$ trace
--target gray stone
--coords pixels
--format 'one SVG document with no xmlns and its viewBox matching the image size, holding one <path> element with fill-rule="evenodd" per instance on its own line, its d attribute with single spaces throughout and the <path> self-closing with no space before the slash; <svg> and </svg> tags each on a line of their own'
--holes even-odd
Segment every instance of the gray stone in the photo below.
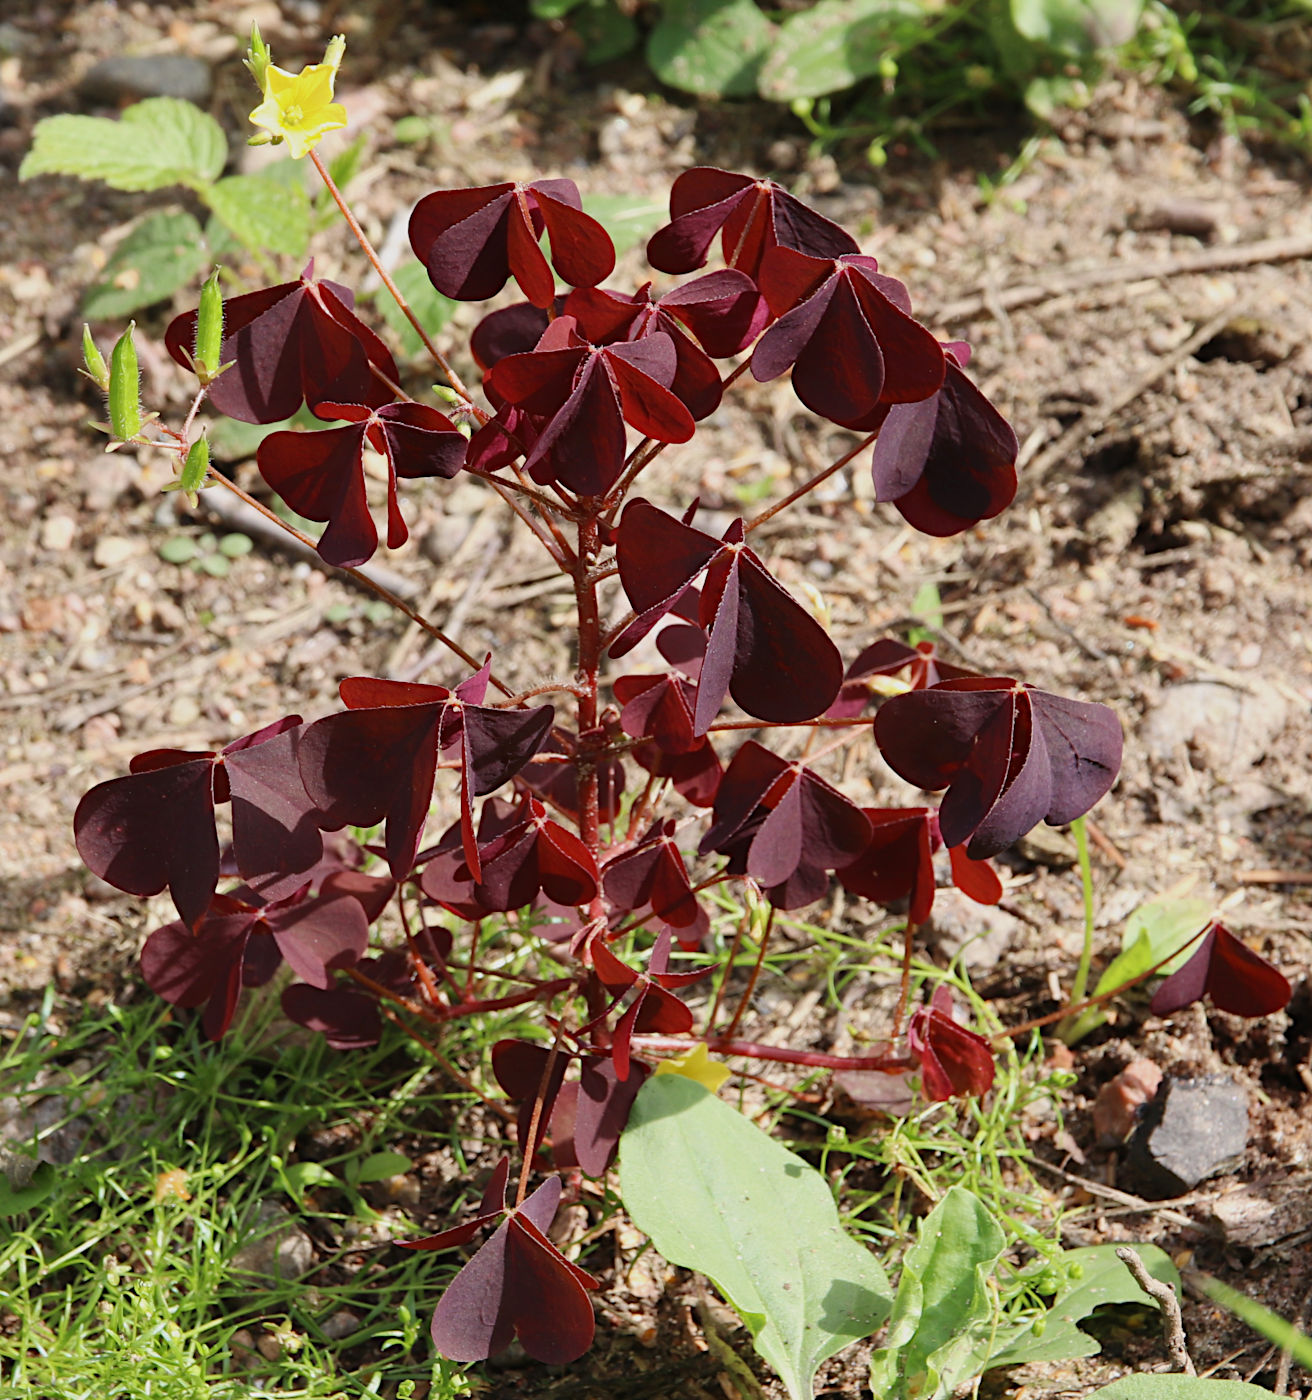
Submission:
<svg viewBox="0 0 1312 1400">
<path fill-rule="evenodd" d="M 1248 1137 L 1247 1099 L 1243 1088 L 1226 1076 L 1185 1079 L 1166 1076 L 1151 1102 L 1141 1110 L 1140 1120 L 1130 1140 L 1126 1165 L 1140 1193 L 1150 1199 L 1164 1199 L 1186 1193 L 1205 1179 L 1236 1169 L 1242 1161 Z"/>
<path fill-rule="evenodd" d="M 276 1201 L 266 1201 L 260 1203 L 246 1233 L 246 1239 L 232 1260 L 233 1269 L 267 1282 L 298 1277 L 308 1272 L 315 1262 L 314 1242 Z"/>
<path fill-rule="evenodd" d="M 114 55 L 97 63 L 84 75 L 79 85 L 80 94 L 91 101 L 114 102 L 160 96 L 179 98 L 201 105 L 207 102 L 213 89 L 210 66 L 202 59 L 179 54 Z"/>
<path fill-rule="evenodd" d="M 1283 697 L 1269 687 L 1253 694 L 1219 682 L 1193 681 L 1166 688 L 1159 703 L 1146 719 L 1140 735 L 1151 754 L 1163 760 L 1179 762 L 1182 745 L 1195 767 L 1205 768 L 1223 779 L 1242 777 L 1264 757 L 1286 722 L 1288 707 Z"/>
<path fill-rule="evenodd" d="M 997 965 L 1014 940 L 1020 921 L 1000 908 L 978 904 L 952 886 L 936 890 L 933 909 L 924 931 L 928 942 L 950 960 L 961 954 L 963 965 L 973 972 L 987 971 Z"/>
</svg>

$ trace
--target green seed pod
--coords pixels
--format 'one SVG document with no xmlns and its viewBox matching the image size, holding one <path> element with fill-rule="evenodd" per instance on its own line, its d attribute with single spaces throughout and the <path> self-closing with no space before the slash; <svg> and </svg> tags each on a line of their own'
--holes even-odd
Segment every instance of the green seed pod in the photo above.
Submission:
<svg viewBox="0 0 1312 1400">
<path fill-rule="evenodd" d="M 116 343 L 112 352 L 108 394 L 109 419 L 112 435 L 122 441 L 129 441 L 136 437 L 143 425 L 140 404 L 140 374 L 134 339 L 135 322 L 133 320 Z"/>
<path fill-rule="evenodd" d="M 85 373 L 103 391 L 109 391 L 110 375 L 104 359 L 90 332 L 89 325 L 84 323 L 83 334 L 83 346 Z"/>
<path fill-rule="evenodd" d="M 202 435 L 189 447 L 178 484 L 179 489 L 193 497 L 204 485 L 209 471 L 210 455 L 207 436 Z"/>
<path fill-rule="evenodd" d="M 223 330 L 223 302 L 219 282 L 219 270 L 216 266 L 202 288 L 197 316 L 194 360 L 204 383 L 215 376 L 220 364 L 220 353 Z"/>
</svg>

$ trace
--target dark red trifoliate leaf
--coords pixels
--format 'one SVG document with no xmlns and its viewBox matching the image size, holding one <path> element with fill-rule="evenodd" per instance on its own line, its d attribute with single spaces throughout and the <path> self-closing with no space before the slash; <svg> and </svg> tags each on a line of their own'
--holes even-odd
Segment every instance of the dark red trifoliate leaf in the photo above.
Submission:
<svg viewBox="0 0 1312 1400">
<path fill-rule="evenodd" d="M 861 809 L 873 827 L 870 843 L 854 864 L 836 870 L 836 878 L 849 892 L 885 905 L 902 898 L 909 899 L 908 920 L 915 925 L 924 924 L 932 911 L 935 889 L 933 855 L 942 845 L 936 812 L 926 807 L 903 809 Z M 968 897 L 982 904 L 996 904 L 1002 896 L 1001 881 L 986 862 L 970 860 L 959 846 L 950 852 L 953 883 Z"/>
<path fill-rule="evenodd" d="M 632 737 L 650 739 L 667 754 L 685 754 L 700 746 L 705 740 L 693 733 L 693 714 L 696 698 L 695 686 L 676 675 L 630 675 L 619 677 L 613 682 L 612 690 L 622 706 L 620 721 L 623 731 Z"/>
<path fill-rule="evenodd" d="M 941 1102 L 956 1096 L 981 1096 L 991 1088 L 995 1075 L 995 1062 L 991 1046 L 985 1038 L 958 1024 L 953 1016 L 952 997 L 946 986 L 940 984 L 929 1003 L 913 1012 L 908 1027 L 908 1043 L 911 1054 L 920 1064 L 923 1095 L 931 1102 Z"/>
<path fill-rule="evenodd" d="M 614 268 L 615 250 L 603 226 L 582 211 L 581 197 L 573 180 L 546 179 L 523 183 L 506 183 L 479 188 L 435 191 L 418 202 L 410 218 L 410 244 L 439 292 L 459 300 L 484 301 L 496 295 L 512 275 L 530 304 L 544 309 L 551 306 L 556 294 L 555 280 L 539 244 L 544 229 L 550 237 L 551 264 L 569 286 L 590 287 L 605 279 Z"/>
<path fill-rule="evenodd" d="M 882 755 L 897 774 L 924 790 L 948 789 L 938 813 L 943 840 L 951 847 L 967 843 L 967 854 L 978 861 L 999 853 L 1042 820 L 1057 826 L 1084 814 L 1110 789 L 1120 768 L 1122 731 L 1115 714 L 1104 705 L 1069 700 L 1006 678 L 971 677 L 944 682 L 930 689 L 888 699 L 876 715 L 874 731 Z"/>
<path fill-rule="evenodd" d="M 424 864 L 419 886 L 425 895 L 461 918 L 474 922 L 493 912 L 478 900 L 475 890 L 475 880 L 466 862 L 463 842 L 462 821 L 457 821 L 445 832 L 436 846 L 419 854 L 416 862 Z M 482 804 L 477 831 L 477 841 L 480 846 L 488 846 L 500 836 L 520 824 L 519 809 L 515 804 L 492 796 Z"/>
<path fill-rule="evenodd" d="M 541 430 L 549 420 L 544 417 L 527 414 L 508 404 L 502 404 L 493 417 L 476 429 L 469 441 L 465 466 L 472 472 L 491 472 L 510 464 L 531 451 Z"/>
<path fill-rule="evenodd" d="M 259 446 L 257 461 L 262 476 L 292 509 L 311 520 L 327 522 L 328 527 L 316 546 L 325 561 L 344 568 L 357 567 L 372 557 L 378 542 L 377 530 L 367 504 L 363 456 L 366 443 L 384 456 L 388 464 L 387 545 L 393 549 L 401 547 L 410 537 L 397 500 L 396 478 L 453 477 L 464 464 L 467 443 L 451 421 L 435 409 L 416 403 L 391 404 L 377 409 L 351 404 L 321 403 L 314 412 L 326 420 L 349 420 L 344 426 L 313 432 L 282 431 L 268 435 Z"/>
<path fill-rule="evenodd" d="M 509 1176 L 510 1158 L 504 1155 L 499 1160 L 490 1177 L 479 1206 L 477 1215 L 473 1219 L 433 1235 L 418 1240 L 396 1242 L 403 1248 L 426 1251 L 439 1251 L 460 1246 L 470 1241 L 481 1228 L 499 1219 L 507 1210 L 506 1193 Z"/>
<path fill-rule="evenodd" d="M 546 817 L 544 805 L 528 795 L 520 808 L 518 824 L 480 850 L 482 876 L 475 887 L 475 898 L 488 910 L 503 912 L 522 908 L 532 903 L 540 890 L 556 903 L 573 906 L 589 903 L 598 892 L 596 864 L 586 845 L 573 833 Z"/>
<path fill-rule="evenodd" d="M 603 865 L 601 873 L 602 892 L 613 910 L 626 914 L 634 914 L 646 910 L 671 928 L 683 943 L 682 931 L 700 929 L 702 911 L 692 890 L 681 853 L 674 838 L 677 827 L 673 820 L 653 823 L 637 845 L 613 857 Z M 688 939 L 694 944 L 701 941 L 699 931 Z"/>
<path fill-rule="evenodd" d="M 1291 984 L 1272 964 L 1250 949 L 1219 923 L 1213 923 L 1188 961 L 1177 971 L 1163 981 L 1152 998 L 1151 1009 L 1155 1015 L 1167 1015 L 1207 996 L 1218 1009 L 1235 1015 L 1253 1018 L 1272 1014 L 1288 1005 L 1292 992 Z"/>
<path fill-rule="evenodd" d="M 184 923 L 193 928 L 207 910 L 218 881 L 220 864 L 213 806 L 231 799 L 233 806 L 233 851 L 238 871 L 246 880 L 275 871 L 281 874 L 311 869 L 323 853 L 318 815 L 299 778 L 297 755 L 304 733 L 299 716 L 291 716 L 233 743 L 220 754 L 157 750 L 134 758 L 129 776 L 102 782 L 82 797 L 73 820 L 78 853 L 93 872 L 117 888 L 138 895 L 155 895 L 168 886 Z"/>
<path fill-rule="evenodd" d="M 552 320 L 546 310 L 527 303 L 517 303 L 492 312 L 482 318 L 471 334 L 470 349 L 479 368 L 486 371 L 508 355 L 531 352 Z M 564 309 L 565 297 L 559 297 L 555 309 L 558 315 Z"/>
<path fill-rule="evenodd" d="M 746 862 L 746 872 L 768 889 L 785 884 L 802 871 L 805 888 L 824 892 L 823 872 L 853 863 L 872 838 L 870 823 L 859 808 L 808 768 L 786 762 L 753 740 L 741 746 L 724 775 L 715 803 L 712 823 L 701 841 L 700 852 L 725 851 L 760 808 L 767 814 L 753 834 Z"/>
<path fill-rule="evenodd" d="M 894 502 L 909 523 L 924 533 L 942 537 L 956 534 L 1000 513 L 1016 495 L 1018 443 L 1012 428 L 964 373 L 970 349 L 962 342 L 945 343 L 946 375 L 939 391 L 920 402 L 892 405 L 874 446 L 871 465 L 877 500 Z"/>
<path fill-rule="evenodd" d="M 473 831 L 472 800 L 494 790 L 520 770 L 546 738 L 554 711 L 550 705 L 527 710 L 496 710 L 478 705 L 486 686 L 487 667 L 452 692 L 442 687 L 360 677 L 345 679 L 339 689 L 348 710 L 309 725 L 300 752 L 301 776 L 321 809 L 324 826 L 373 825 L 386 819 L 385 850 L 394 879 L 404 879 L 413 864 L 431 799 L 439 751 L 460 745 L 462 827 L 466 859 L 476 874 L 479 860 Z"/>
<path fill-rule="evenodd" d="M 364 1049 L 377 1044 L 381 1035 L 381 1018 L 377 1001 L 368 995 L 335 986 L 326 990 L 300 983 L 286 987 L 281 996 L 282 1010 L 289 1020 L 323 1036 L 332 1048 L 342 1050 Z"/>
<path fill-rule="evenodd" d="M 688 586 L 706 569 L 708 575 L 699 600 L 701 626 L 709 635 L 698 683 L 693 732 L 698 738 L 707 732 L 728 693 L 752 717 L 790 724 L 821 715 L 836 697 L 842 680 L 842 659 L 820 624 L 778 584 L 743 540 L 743 522 L 733 521 L 721 541 L 679 521 L 640 498 L 628 502 L 618 526 L 616 556 L 622 585 L 638 616 L 610 648 L 613 656 L 623 655 L 668 614 Z"/>
<path fill-rule="evenodd" d="M 646 1064 L 630 1060 L 628 1079 L 619 1079 L 613 1061 L 587 1056 L 581 1060 L 579 1079 L 565 1084 L 557 1098 L 552 1120 L 553 1156 L 558 1167 L 577 1165 L 591 1177 L 603 1176 L 613 1161 L 636 1096 L 651 1071 Z"/>
<path fill-rule="evenodd" d="M 768 253 L 761 272 L 761 288 L 778 320 L 761 337 L 751 359 L 752 374 L 760 382 L 772 380 L 792 367 L 792 385 L 803 403 L 821 416 L 848 427 L 863 428 L 882 405 L 918 402 L 935 394 L 943 384 L 946 364 L 943 350 L 930 332 L 911 316 L 903 284 L 878 273 L 876 260 L 858 253 L 823 261 L 785 248 Z"/>
<path fill-rule="evenodd" d="M 374 365 L 394 384 L 399 381 L 397 366 L 383 342 L 354 314 L 351 290 L 333 282 L 313 280 L 313 260 L 298 280 L 224 301 L 225 332 L 220 351 L 220 362 L 233 365 L 210 386 L 208 400 L 221 414 L 248 423 L 273 423 L 289 417 L 306 401 L 312 407 L 324 401 L 349 402 L 378 407 L 392 402 L 395 393 L 370 369 Z M 173 319 L 165 334 L 165 345 L 174 359 L 186 368 L 195 339 L 197 313 L 193 311 Z"/>
<path fill-rule="evenodd" d="M 710 739 L 703 739 L 693 750 L 679 754 L 667 753 L 654 743 L 640 743 L 631 750 L 630 755 L 638 764 L 655 777 L 668 779 L 676 792 L 692 805 L 705 808 L 713 804 L 724 770 Z"/>
<path fill-rule="evenodd" d="M 942 661 L 938 656 L 934 642 L 920 641 L 914 648 L 892 638 L 882 638 L 863 650 L 847 669 L 838 699 L 827 713 L 830 717 L 845 718 L 861 714 L 872 695 L 900 693 L 900 685 L 881 690 L 881 678 L 892 677 L 906 670 L 905 687 L 914 690 L 928 689 L 942 681 L 972 675 L 970 671 Z"/>
<path fill-rule="evenodd" d="M 512 1101 L 518 1104 L 517 1130 L 519 1150 L 526 1155 L 536 1153 L 545 1137 L 554 1106 L 570 1062 L 569 1054 L 558 1052 L 554 1057 L 548 1046 L 504 1038 L 493 1045 L 491 1055 L 493 1073 L 499 1085 Z M 529 1135 L 535 1111 L 538 1115 L 537 1129 L 530 1148 Z"/>
<path fill-rule="evenodd" d="M 646 436 L 663 442 L 686 442 L 696 429 L 691 413 L 671 390 L 679 364 L 673 338 L 659 330 L 639 340 L 594 347 L 576 333 L 574 317 L 562 316 L 552 322 L 534 351 L 501 359 L 487 375 L 489 393 L 528 414 L 548 417 L 525 460 L 524 469 L 541 484 L 557 483 L 585 497 L 601 494 L 614 484 L 622 471 L 626 447 L 625 423 Z"/>
<path fill-rule="evenodd" d="M 454 1361 L 469 1362 L 485 1359 L 508 1346 L 516 1335 L 529 1356 L 549 1364 L 565 1364 L 581 1356 L 591 1343 L 596 1323 L 585 1290 L 599 1287 L 592 1277 L 565 1259 L 546 1238 L 561 1195 L 561 1178 L 552 1176 L 519 1207 L 508 1211 L 504 1221 L 448 1286 L 433 1315 L 431 1333 L 437 1350 Z"/>
<path fill-rule="evenodd" d="M 372 924 L 381 916 L 397 887 L 397 882 L 389 877 L 369 875 L 360 870 L 340 870 L 330 873 L 322 882 L 320 893 L 324 895 L 346 896 L 354 899 L 360 904 L 368 924 Z"/>
<path fill-rule="evenodd" d="M 709 968 L 683 973 L 667 972 L 671 936 L 668 932 L 660 935 L 651 952 L 647 973 L 637 972 L 615 956 L 601 939 L 593 939 L 589 944 L 593 967 L 600 982 L 613 997 L 622 998 L 632 987 L 634 996 L 615 1029 L 612 1050 L 615 1075 L 621 1081 L 628 1081 L 633 1066 L 631 1059 L 631 1038 L 634 1033 L 653 1032 L 672 1035 L 687 1033 L 693 1027 L 692 1011 L 668 989 L 689 984 L 707 975 Z"/>
<path fill-rule="evenodd" d="M 649 264 L 667 273 L 688 273 L 704 264 L 716 233 L 721 232 L 721 248 L 726 263 L 755 279 L 766 251 L 778 246 L 797 249 L 818 257 L 830 258 L 857 252 L 857 244 L 848 232 L 809 208 L 774 182 L 709 167 L 696 167 L 679 176 L 670 190 L 671 223 L 656 232 L 646 246 Z"/>
</svg>

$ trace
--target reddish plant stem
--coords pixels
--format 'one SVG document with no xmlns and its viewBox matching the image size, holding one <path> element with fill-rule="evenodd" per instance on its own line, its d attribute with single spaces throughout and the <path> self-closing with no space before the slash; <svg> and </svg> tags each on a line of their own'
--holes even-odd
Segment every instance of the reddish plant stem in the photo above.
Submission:
<svg viewBox="0 0 1312 1400">
<path fill-rule="evenodd" d="M 475 671 L 481 668 L 481 663 L 439 628 L 410 607 L 405 601 L 361 570 L 354 568 L 341 568 L 342 572 L 370 590 L 444 645 Z M 283 519 L 222 474 L 212 472 L 211 477 L 264 517 L 311 550 L 315 549 L 316 542 Z M 490 683 L 503 694 L 509 696 L 514 692 L 495 676 L 491 674 Z"/>
<path fill-rule="evenodd" d="M 558 1023 L 550 1052 L 539 1083 L 532 1110 L 516 1193 L 516 1207 L 522 1205 L 525 1198 L 532 1161 L 538 1146 L 538 1137 L 544 1111 L 545 1100 L 555 1066 L 560 1054 L 563 1030 L 563 1026 Z"/>
<path fill-rule="evenodd" d="M 576 600 L 579 695 L 577 709 L 578 750 L 576 754 L 579 788 L 579 835 L 595 861 L 600 855 L 599 785 L 595 752 L 588 738 L 597 730 L 599 678 L 601 655 L 601 627 L 596 589 L 591 577 L 592 566 L 599 549 L 599 515 L 594 500 L 588 502 L 593 508 L 578 524 L 577 558 L 573 572 Z M 588 917 L 596 919 L 604 918 L 604 906 L 599 893 L 592 902 Z"/>
<path fill-rule="evenodd" d="M 712 1035 L 741 943 L 744 930 L 750 917 L 749 913 L 745 909 L 737 924 L 724 965 L 724 971 L 714 997 L 707 1019 L 704 1035 L 708 1040 Z"/>
<path fill-rule="evenodd" d="M 773 931 L 776 911 L 772 904 L 768 915 L 766 925 L 761 935 L 756 959 L 746 987 L 728 1026 L 723 1034 L 723 1038 L 732 1039 L 750 1002 L 755 990 L 763 964 L 764 957 Z"/>
<path fill-rule="evenodd" d="M 535 1001 L 549 1001 L 558 994 L 574 987 L 576 979 L 560 978 L 523 991 L 496 998 L 471 1000 L 446 1009 L 440 1018 L 445 1021 L 481 1013 L 507 1009 Z"/>
<path fill-rule="evenodd" d="M 414 938 L 404 902 L 404 885 L 398 885 L 396 891 L 396 901 L 410 957 L 411 966 L 416 978 L 430 1005 L 439 1010 L 443 1005 L 431 969 L 422 956 Z M 441 973 L 459 1000 L 462 996 L 461 988 L 444 965 Z"/>
<path fill-rule="evenodd" d="M 913 1067 L 911 1059 L 904 1056 L 842 1056 L 816 1051 L 805 1051 L 734 1039 L 718 1038 L 701 1041 L 670 1036 L 644 1036 L 634 1035 L 631 1042 L 634 1050 L 685 1052 L 702 1042 L 709 1052 L 729 1056 L 741 1056 L 760 1060 L 801 1065 L 812 1068 L 836 1070 L 867 1070 L 896 1074 Z"/>
<path fill-rule="evenodd" d="M 831 718 L 822 716 L 814 719 L 783 723 L 754 720 L 717 722 L 709 727 L 707 733 L 753 729 L 767 730 L 772 729 L 820 728 L 850 728 L 871 727 L 872 721 L 871 716 L 859 716 L 844 718 Z"/>
<path fill-rule="evenodd" d="M 487 422 L 489 415 L 475 404 L 469 392 L 447 358 L 434 343 L 399 289 L 381 262 L 369 239 L 358 222 L 317 151 L 310 150 L 311 160 L 351 231 L 374 269 L 434 360 L 446 376 L 451 386 L 469 405 L 481 422 Z"/>
<path fill-rule="evenodd" d="M 818 473 L 802 485 L 746 524 L 744 530 L 747 535 L 813 490 L 838 471 L 876 440 L 878 432 L 868 435 L 862 442 Z"/>
<path fill-rule="evenodd" d="M 909 1001 L 913 951 L 913 940 L 918 926 L 908 918 L 904 932 L 904 941 L 899 1000 L 895 1011 L 893 1033 L 896 1039 L 900 1034 Z"/>
</svg>

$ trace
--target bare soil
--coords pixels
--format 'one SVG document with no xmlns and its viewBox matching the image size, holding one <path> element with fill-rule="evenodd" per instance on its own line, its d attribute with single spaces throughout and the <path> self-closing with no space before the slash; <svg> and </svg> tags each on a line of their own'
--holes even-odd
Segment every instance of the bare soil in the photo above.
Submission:
<svg viewBox="0 0 1312 1400">
<path fill-rule="evenodd" d="M 1079 1239 L 1154 1240 L 1289 1317 L 1307 1319 L 1312 1277 L 1307 1231 L 1312 1184 L 1312 996 L 1307 977 L 1311 915 L 1312 494 L 1312 218 L 1306 165 L 1269 157 L 1190 125 L 1160 94 L 1112 81 L 987 199 L 1026 133 L 1006 123 L 943 142 L 938 160 L 898 149 L 884 171 L 812 152 L 786 113 L 655 93 L 642 66 L 584 70 L 569 36 L 503 19 L 499 6 L 91 3 L 7 6 L 0 30 L 0 706 L 0 1029 L 14 1026 L 51 979 L 65 995 L 94 998 L 135 985 L 135 951 L 169 906 L 125 899 L 84 872 L 72 844 L 71 817 L 80 794 L 148 747 L 215 747 L 285 712 L 328 713 L 341 675 L 367 673 L 450 680 L 458 671 L 402 618 L 380 616 L 367 594 L 305 562 L 261 546 L 220 580 L 161 560 L 160 544 L 213 522 L 158 491 L 170 473 L 161 453 L 104 453 L 94 392 L 78 378 L 79 295 L 129 221 L 177 193 L 127 197 L 65 179 L 15 180 L 36 119 L 62 110 L 113 111 L 79 96 L 79 79 L 96 60 L 124 51 L 193 53 L 214 65 L 212 109 L 232 134 L 238 164 L 249 93 L 234 39 L 257 16 L 281 63 L 312 61 L 336 27 L 351 39 L 346 106 L 371 143 L 352 197 L 375 241 L 394 244 L 413 200 L 431 188 L 563 173 L 589 192 L 661 201 L 678 171 L 696 162 L 775 174 L 850 228 L 911 291 L 922 320 L 975 348 L 972 373 L 1013 422 L 1023 444 L 1020 497 L 1001 518 L 951 541 L 922 539 L 874 502 L 860 463 L 778 522 L 767 542 L 780 580 L 823 593 L 845 654 L 907 624 L 916 590 L 932 579 L 943 597 L 945 653 L 967 665 L 1114 706 L 1127 732 L 1123 776 L 1094 814 L 1100 957 L 1116 948 L 1125 915 L 1144 899 L 1190 893 L 1222 905 L 1228 925 L 1283 968 L 1297 988 L 1288 1012 L 1256 1023 L 1200 1012 L 1158 1021 L 1133 1008 L 1077 1050 L 1064 1139 L 1043 1142 L 1055 1194 L 1107 1204 Z M 474 483 L 424 483 L 407 497 L 413 541 L 385 561 L 431 617 L 519 686 L 567 674 L 566 603 L 535 543 L 509 530 Z M 1158 1207 L 1116 1197 L 1118 1157 L 1096 1144 L 1090 1109 L 1099 1085 L 1139 1054 L 1173 1074 L 1229 1073 L 1249 1091 L 1251 1139 L 1242 1170 Z M 1082 904 L 1069 836 L 1043 829 L 1009 856 L 1003 916 L 965 906 L 953 914 L 957 938 L 991 930 L 975 975 L 1010 1023 L 1057 1008 L 1080 947 Z M 812 422 L 784 384 L 745 379 L 690 447 L 661 457 L 648 494 L 731 514 L 750 507 L 763 476 L 780 495 L 850 445 L 850 434 Z M 687 1318 L 688 1283 L 651 1279 L 647 1309 L 658 1335 L 631 1323 L 564 1376 L 533 1368 L 491 1371 L 488 1394 L 587 1397 L 737 1393 Z M 1273 1383 L 1277 1359 L 1234 1319 L 1191 1299 L 1185 1315 L 1199 1369 Z M 1074 1394 L 1161 1353 L 1154 1337 L 1110 1342 L 1103 1362 L 989 1383 Z M 140 317 L 147 405 L 176 415 L 187 389 L 158 346 L 170 307 Z M 904 789 L 867 749 L 843 774 L 854 797 L 895 802 Z M 335 230 L 316 242 L 319 273 L 355 281 L 361 263 Z M 797 1035 L 824 1044 L 862 1027 L 859 1001 L 844 1026 L 819 1011 Z M 1251 1230 L 1219 1223 L 1236 1198 L 1270 1207 Z M 429 141 L 399 145 L 393 123 L 414 112 L 432 120 Z M 833 1363 L 831 1395 L 859 1395 L 861 1367 Z M 616 1287 L 601 1302 L 613 1322 L 634 1297 Z M 258 490 L 253 463 L 234 463 L 238 481 Z"/>
</svg>

